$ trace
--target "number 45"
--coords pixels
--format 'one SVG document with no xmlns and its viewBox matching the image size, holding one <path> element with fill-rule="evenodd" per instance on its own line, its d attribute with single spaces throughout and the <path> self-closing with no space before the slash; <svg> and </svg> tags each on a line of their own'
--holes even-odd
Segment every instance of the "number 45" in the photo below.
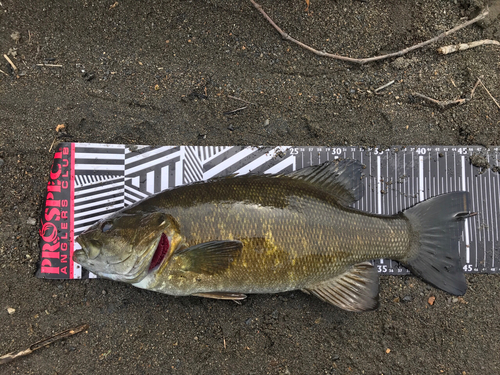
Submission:
<svg viewBox="0 0 500 375">
<path fill-rule="evenodd" d="M 467 264 L 463 266 L 463 270 L 466 272 L 470 272 L 474 269 L 473 268 L 471 264 Z"/>
</svg>

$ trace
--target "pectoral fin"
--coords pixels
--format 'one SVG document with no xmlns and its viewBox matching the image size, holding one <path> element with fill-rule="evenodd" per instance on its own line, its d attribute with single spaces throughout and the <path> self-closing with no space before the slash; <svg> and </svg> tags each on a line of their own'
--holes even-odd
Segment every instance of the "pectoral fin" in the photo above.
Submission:
<svg viewBox="0 0 500 375">
<path fill-rule="evenodd" d="M 378 290 L 379 278 L 376 270 L 371 263 L 365 262 L 354 265 L 346 272 L 332 279 L 316 285 L 303 289 L 304 292 L 314 295 L 324 301 L 346 310 L 356 312 L 372 310 L 378 308 Z"/>
<path fill-rule="evenodd" d="M 240 255 L 243 245 L 241 241 L 231 241 L 215 241 L 207 242 L 188 247 L 180 251 L 175 255 L 179 263 L 182 270 L 186 272 L 193 272 L 203 274 L 212 275 L 226 270 L 236 258 Z"/>
<path fill-rule="evenodd" d="M 194 296 L 208 298 L 226 300 L 242 300 L 248 297 L 244 294 L 239 293 L 219 292 L 208 292 L 206 293 L 197 293 L 192 295 Z"/>
</svg>

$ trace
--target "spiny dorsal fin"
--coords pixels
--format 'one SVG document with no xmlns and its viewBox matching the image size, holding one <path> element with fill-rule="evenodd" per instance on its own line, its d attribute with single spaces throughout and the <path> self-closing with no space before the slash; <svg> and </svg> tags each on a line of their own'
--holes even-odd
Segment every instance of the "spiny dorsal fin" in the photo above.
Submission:
<svg viewBox="0 0 500 375">
<path fill-rule="evenodd" d="M 226 270 L 241 252 L 243 246 L 242 242 L 226 240 L 227 241 L 214 241 L 198 244 L 184 249 L 180 251 L 175 255 L 180 264 L 181 269 L 186 272 L 191 272 L 209 274 L 214 274 Z"/>
<path fill-rule="evenodd" d="M 363 186 L 361 176 L 361 171 L 364 166 L 355 160 L 347 159 L 339 161 L 326 162 L 320 165 L 303 168 L 294 172 L 285 175 L 295 179 L 300 179 L 324 190 L 335 197 L 339 203 L 347 206 L 355 202 L 361 198 L 363 194 Z"/>
<path fill-rule="evenodd" d="M 357 312 L 373 310 L 378 307 L 378 282 L 379 278 L 376 270 L 370 262 L 363 262 L 353 266 L 346 272 L 332 279 L 311 287 L 307 287 L 303 291 L 319 298 L 323 301 L 332 304 L 345 310 Z"/>
</svg>

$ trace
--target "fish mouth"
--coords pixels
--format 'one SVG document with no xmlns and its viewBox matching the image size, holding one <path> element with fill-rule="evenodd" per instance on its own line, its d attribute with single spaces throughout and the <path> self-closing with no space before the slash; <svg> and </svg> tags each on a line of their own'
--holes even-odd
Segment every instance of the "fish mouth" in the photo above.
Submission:
<svg viewBox="0 0 500 375">
<path fill-rule="evenodd" d="M 152 258 L 148 271 L 150 271 L 158 267 L 163 261 L 168 253 L 168 252 L 170 248 L 170 242 L 168 236 L 164 233 L 162 233 L 155 251 Z"/>
<path fill-rule="evenodd" d="M 77 262 L 77 263 L 81 264 L 81 262 L 87 260 L 88 258 L 87 254 L 84 250 L 84 245 L 80 237 L 78 237 L 74 240 L 80 245 L 81 249 L 79 250 L 75 250 L 73 254 L 73 261 Z"/>
</svg>

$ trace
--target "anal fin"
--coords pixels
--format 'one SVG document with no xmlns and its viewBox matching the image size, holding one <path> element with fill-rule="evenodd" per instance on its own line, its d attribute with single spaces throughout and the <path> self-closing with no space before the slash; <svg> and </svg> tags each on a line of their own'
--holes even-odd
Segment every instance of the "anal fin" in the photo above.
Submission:
<svg viewBox="0 0 500 375">
<path fill-rule="evenodd" d="M 199 293 L 191 294 L 194 296 L 208 298 L 226 300 L 242 300 L 248 297 L 244 294 L 239 293 L 221 292 L 207 292 L 205 293 Z"/>
<path fill-rule="evenodd" d="M 311 286 L 303 289 L 304 292 L 314 295 L 323 301 L 334 305 L 345 310 L 357 312 L 373 310 L 378 307 L 378 294 L 379 278 L 376 270 L 370 262 L 364 262 L 355 265 L 339 276 L 316 285 Z"/>
</svg>

